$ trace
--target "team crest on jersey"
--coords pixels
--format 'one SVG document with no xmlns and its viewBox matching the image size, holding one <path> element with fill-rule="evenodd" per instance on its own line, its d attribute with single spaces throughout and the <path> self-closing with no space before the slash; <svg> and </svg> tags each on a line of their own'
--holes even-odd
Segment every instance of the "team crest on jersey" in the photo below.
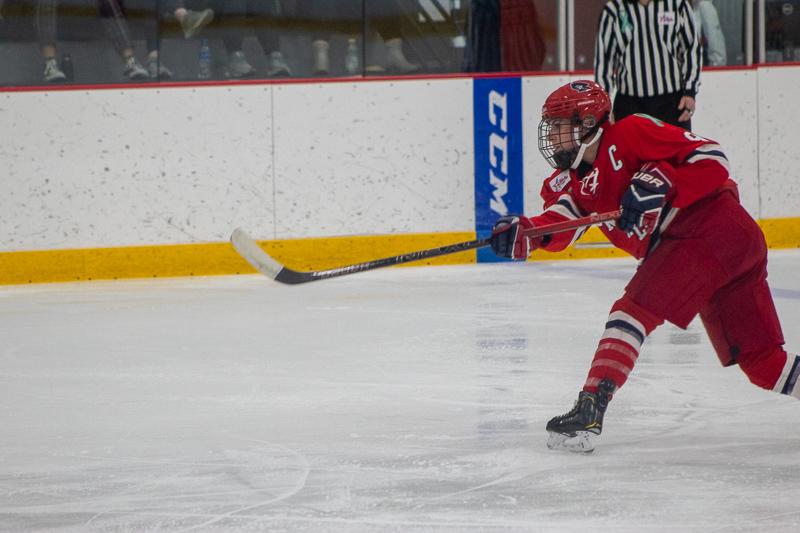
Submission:
<svg viewBox="0 0 800 533">
<path fill-rule="evenodd" d="M 570 183 L 570 178 L 569 171 L 564 171 L 556 176 L 550 180 L 549 184 L 550 188 L 553 192 L 560 192 Z"/>
<path fill-rule="evenodd" d="M 581 180 L 581 194 L 587 196 L 595 196 L 598 185 L 599 171 L 596 167 L 590 173 Z"/>
<path fill-rule="evenodd" d="M 570 87 L 577 92 L 584 92 L 588 91 L 591 87 L 588 83 L 581 81 L 571 82 Z"/>
</svg>

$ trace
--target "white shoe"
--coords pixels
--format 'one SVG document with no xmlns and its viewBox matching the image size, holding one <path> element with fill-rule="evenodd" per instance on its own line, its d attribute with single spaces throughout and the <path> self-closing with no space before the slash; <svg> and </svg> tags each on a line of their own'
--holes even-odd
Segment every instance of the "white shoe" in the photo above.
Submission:
<svg viewBox="0 0 800 533">
<path fill-rule="evenodd" d="M 46 83 L 54 83 L 63 82 L 67 80 L 65 73 L 60 68 L 55 58 L 50 58 L 45 61 L 44 73 L 43 78 Z"/>
<path fill-rule="evenodd" d="M 267 73 L 268 77 L 286 77 L 291 76 L 291 71 L 280 51 L 275 51 L 270 54 L 269 63 L 269 69 Z"/>
<path fill-rule="evenodd" d="M 408 61 L 404 55 L 402 47 L 402 39 L 398 38 L 386 40 L 387 56 L 387 70 L 394 71 L 405 74 L 420 70 L 420 66 Z"/>
<path fill-rule="evenodd" d="M 138 61 L 133 55 L 125 60 L 124 75 L 129 79 L 133 81 L 139 81 L 147 79 L 149 76 L 148 72 Z"/>
<path fill-rule="evenodd" d="M 231 54 L 228 61 L 228 76 L 235 79 L 251 76 L 255 74 L 255 69 L 247 61 L 243 51 L 239 50 Z"/>
<path fill-rule="evenodd" d="M 168 80 L 173 78 L 173 72 L 169 69 L 161 62 L 156 58 L 152 58 L 148 60 L 147 69 L 149 78 L 155 80 L 157 79 Z"/>
</svg>

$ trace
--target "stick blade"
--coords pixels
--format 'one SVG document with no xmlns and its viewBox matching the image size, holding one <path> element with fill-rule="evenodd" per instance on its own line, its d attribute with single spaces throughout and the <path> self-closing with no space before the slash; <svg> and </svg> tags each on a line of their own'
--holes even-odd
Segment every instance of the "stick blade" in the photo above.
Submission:
<svg viewBox="0 0 800 533">
<path fill-rule="evenodd" d="M 251 265 L 260 272 L 271 279 L 275 280 L 284 268 L 281 264 L 271 257 L 241 228 L 237 228 L 233 232 L 230 239 L 231 243 L 236 251 Z"/>
</svg>

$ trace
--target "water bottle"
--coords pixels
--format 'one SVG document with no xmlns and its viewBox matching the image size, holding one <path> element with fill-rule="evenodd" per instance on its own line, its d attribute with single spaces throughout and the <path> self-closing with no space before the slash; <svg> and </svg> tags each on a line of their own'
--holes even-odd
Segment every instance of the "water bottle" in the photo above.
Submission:
<svg viewBox="0 0 800 533">
<path fill-rule="evenodd" d="M 207 38 L 202 38 L 198 56 L 199 58 L 199 64 L 198 79 L 212 79 L 212 56 L 210 47 Z"/>
<path fill-rule="evenodd" d="M 345 69 L 349 75 L 355 75 L 359 74 L 359 52 L 357 42 L 355 38 L 348 38 L 348 45 L 345 58 Z"/>
<path fill-rule="evenodd" d="M 793 41 L 788 39 L 784 39 L 784 45 L 783 62 L 790 62 L 794 61 L 794 45 Z"/>
<path fill-rule="evenodd" d="M 71 55 L 65 52 L 62 56 L 61 65 L 61 69 L 65 76 L 66 76 L 66 80 L 70 82 L 74 81 L 74 66 L 72 60 Z"/>
</svg>

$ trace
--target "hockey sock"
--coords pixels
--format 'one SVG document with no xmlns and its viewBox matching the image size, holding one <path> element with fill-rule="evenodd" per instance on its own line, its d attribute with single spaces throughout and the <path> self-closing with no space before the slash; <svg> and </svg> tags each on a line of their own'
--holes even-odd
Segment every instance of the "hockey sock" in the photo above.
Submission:
<svg viewBox="0 0 800 533">
<path fill-rule="evenodd" d="M 625 295 L 612 306 L 604 334 L 600 340 L 586 381 L 582 390 L 593 393 L 597 392 L 597 386 L 603 378 L 610 378 L 619 389 L 626 381 L 637 360 L 641 346 L 646 338 L 663 320 L 642 308 Z"/>
<path fill-rule="evenodd" d="M 800 400 L 800 384 L 798 384 L 800 373 L 800 355 L 796 356 L 786 356 L 786 362 L 780 375 L 772 390 L 779 393 L 792 396 Z"/>
</svg>

